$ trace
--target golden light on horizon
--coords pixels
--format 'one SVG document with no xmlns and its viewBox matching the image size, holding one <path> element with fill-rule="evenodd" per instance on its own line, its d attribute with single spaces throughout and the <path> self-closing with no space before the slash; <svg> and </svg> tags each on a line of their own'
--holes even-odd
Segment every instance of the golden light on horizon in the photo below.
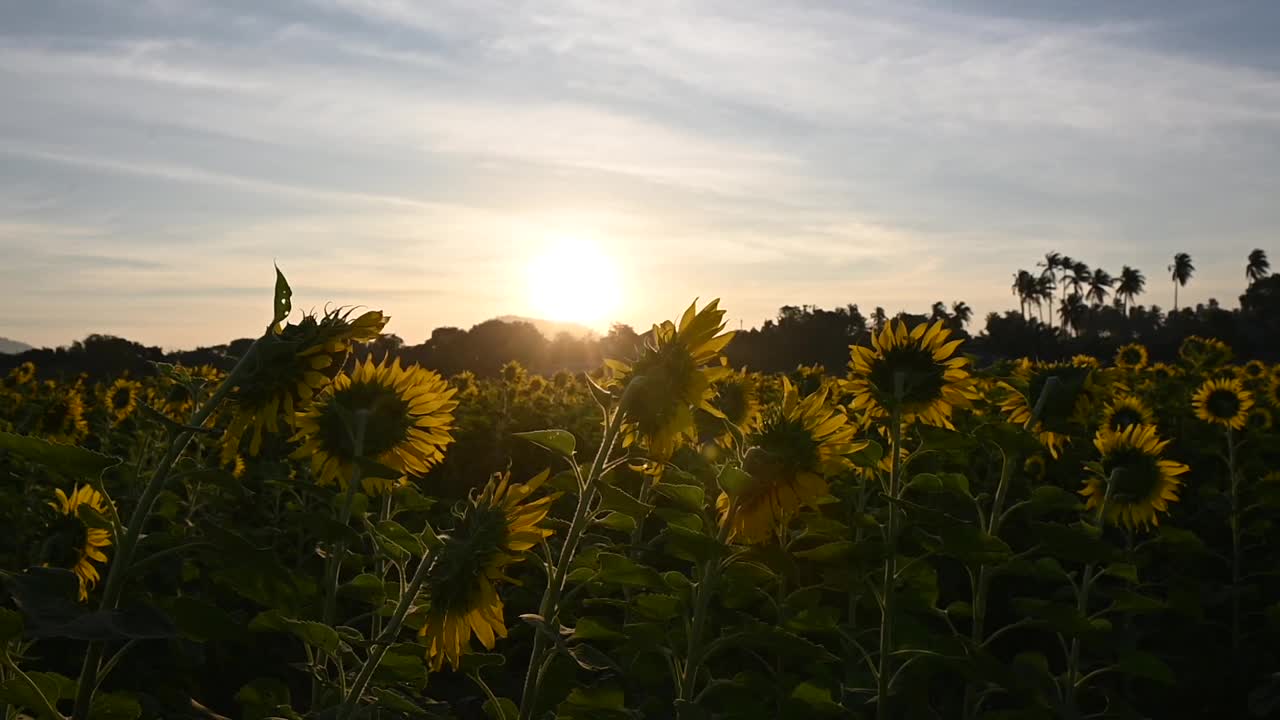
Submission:
<svg viewBox="0 0 1280 720">
<path fill-rule="evenodd" d="M 526 269 L 529 310 L 537 317 L 551 321 L 579 323 L 595 329 L 614 318 L 622 298 L 622 291 L 617 264 L 598 243 L 576 238 L 562 237 L 550 241 L 533 256 Z"/>
</svg>

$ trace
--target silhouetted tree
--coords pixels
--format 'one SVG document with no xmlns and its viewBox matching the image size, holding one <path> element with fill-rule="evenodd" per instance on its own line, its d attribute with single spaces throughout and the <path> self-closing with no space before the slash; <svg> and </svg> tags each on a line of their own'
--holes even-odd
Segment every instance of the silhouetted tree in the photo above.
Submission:
<svg viewBox="0 0 1280 720">
<path fill-rule="evenodd" d="M 1185 287 L 1195 270 L 1190 254 L 1183 252 L 1175 254 L 1173 263 L 1168 268 L 1171 273 L 1171 277 L 1174 283 L 1174 297 L 1173 310 L 1175 313 L 1178 309 L 1178 290 L 1180 286 Z"/>
<path fill-rule="evenodd" d="M 1245 274 L 1248 280 L 1251 285 L 1255 282 L 1262 279 L 1267 276 L 1270 271 L 1270 265 L 1265 251 L 1261 249 L 1255 249 L 1249 253 Z"/>
</svg>

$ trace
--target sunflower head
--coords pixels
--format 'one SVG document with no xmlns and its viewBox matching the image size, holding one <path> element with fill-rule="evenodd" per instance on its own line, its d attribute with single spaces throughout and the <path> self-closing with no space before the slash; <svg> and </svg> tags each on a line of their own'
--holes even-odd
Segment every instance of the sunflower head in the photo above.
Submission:
<svg viewBox="0 0 1280 720">
<path fill-rule="evenodd" d="M 85 405 L 78 385 L 63 389 L 55 387 L 45 401 L 42 409 L 36 420 L 36 434 L 50 440 L 58 442 L 75 443 L 88 434 L 88 424 L 85 418 Z"/>
<path fill-rule="evenodd" d="M 551 379 L 552 386 L 558 390 L 564 389 L 572 385 L 574 381 L 573 375 L 569 372 L 563 369 L 555 372 Z"/>
<path fill-rule="evenodd" d="M 1213 338 L 1205 338 L 1193 335 L 1185 338 L 1179 348 L 1179 357 L 1186 363 L 1192 367 L 1202 369 L 1209 369 L 1219 367 L 1231 361 L 1232 353 L 1230 347 L 1223 342 Z"/>
<path fill-rule="evenodd" d="M 540 526 L 556 496 L 550 495 L 532 501 L 528 500 L 550 474 L 546 470 L 525 484 L 511 483 L 508 474 L 495 475 L 481 491 L 466 502 L 456 511 L 458 523 L 454 531 L 444 536 L 442 545 L 433 551 L 425 588 L 430 600 L 425 624 L 420 632 L 427 647 L 427 656 L 433 670 L 441 670 L 446 663 L 456 668 L 467 650 L 473 633 L 486 649 L 493 649 L 496 637 L 506 638 L 507 631 L 503 617 L 503 605 L 495 586 L 506 578 L 505 571 L 508 566 L 522 561 L 527 553 L 553 534 L 552 530 Z"/>
<path fill-rule="evenodd" d="M 1254 404 L 1250 393 L 1244 390 L 1242 383 L 1236 378 L 1229 379 L 1212 379 L 1203 383 L 1193 396 L 1192 403 L 1196 416 L 1206 422 L 1237 430 L 1244 428 L 1249 410 Z"/>
<path fill-rule="evenodd" d="M 1121 369 L 1140 370 L 1148 364 L 1149 358 L 1148 352 L 1144 345 L 1133 343 L 1121 346 L 1118 350 L 1115 357 L 1115 365 Z"/>
<path fill-rule="evenodd" d="M 796 386 L 797 390 L 801 396 L 806 396 L 817 391 L 823 386 L 826 379 L 825 367 L 819 363 L 812 365 L 800 365 L 794 370 L 789 373 L 789 378 Z"/>
<path fill-rule="evenodd" d="M 535 395 L 539 394 L 547 388 L 547 381 L 541 375 L 537 375 L 530 377 L 527 383 L 527 388 L 530 394 Z"/>
<path fill-rule="evenodd" d="M 940 320 L 932 324 L 922 323 L 909 331 L 904 321 L 894 320 L 887 323 L 879 334 L 873 335 L 871 347 L 852 346 L 848 390 L 853 396 L 852 409 L 863 412 L 871 419 L 889 418 L 896 409 L 904 422 L 918 421 L 926 424 L 952 428 L 951 415 L 955 407 L 965 407 L 977 398 L 972 379 L 967 369 L 968 359 L 955 355 L 962 340 L 949 340 L 950 332 Z"/>
<path fill-rule="evenodd" d="M 1094 444 L 1101 456 L 1099 462 L 1088 465 L 1090 474 L 1080 494 L 1087 498 L 1086 511 L 1101 508 L 1103 520 L 1111 524 L 1122 524 L 1132 529 L 1142 529 L 1159 524 L 1159 513 L 1168 511 L 1170 503 L 1177 502 L 1181 476 L 1190 470 L 1186 465 L 1161 457 L 1169 441 L 1161 441 L 1154 426 L 1135 425 L 1118 432 L 1102 428 L 1095 437 Z"/>
<path fill-rule="evenodd" d="M 1266 364 L 1259 360 L 1254 359 L 1249 361 L 1237 369 L 1238 374 L 1241 379 L 1260 379 L 1267 378 L 1269 374 L 1269 370 Z"/>
<path fill-rule="evenodd" d="M 142 388 L 140 383 L 124 378 L 119 378 L 108 387 L 104 396 L 104 404 L 108 414 L 114 422 L 118 423 L 128 418 L 136 410 L 138 397 L 141 392 Z"/>
<path fill-rule="evenodd" d="M 1147 368 L 1147 375 L 1149 380 L 1154 381 L 1157 385 L 1165 383 L 1171 380 L 1175 377 L 1175 368 L 1167 364 L 1158 362 L 1151 365 Z"/>
<path fill-rule="evenodd" d="M 723 364 L 722 352 L 733 336 L 733 332 L 723 333 L 725 311 L 718 308 L 718 300 L 714 300 L 699 310 L 692 303 L 677 324 L 669 321 L 654 326 L 647 335 L 637 358 L 630 362 L 607 359 L 606 364 L 612 375 L 608 385 L 623 392 L 625 419 L 624 446 L 645 445 L 654 459 L 667 459 L 680 444 L 695 437 L 694 410 L 701 409 L 718 418 L 723 414 L 711 404 L 712 384 L 733 372 Z"/>
<path fill-rule="evenodd" d="M 1002 383 L 1004 397 L 999 403 L 1010 423 L 1021 425 L 1036 434 L 1056 460 L 1070 436 L 1087 426 L 1099 393 L 1092 368 L 1066 363 L 1038 363 L 1023 359 L 1016 365 L 1008 382 Z M 1039 406 L 1039 417 L 1034 415 Z"/>
<path fill-rule="evenodd" d="M 1266 389 L 1265 396 L 1270 405 L 1274 408 L 1280 409 L 1280 378 L 1275 378 Z"/>
<path fill-rule="evenodd" d="M 73 570 L 79 581 L 79 599 L 84 602 L 101 577 L 96 563 L 107 563 L 107 557 L 103 549 L 112 545 L 110 530 L 87 526 L 79 516 L 80 506 L 86 506 L 105 516 L 108 510 L 105 497 L 91 486 L 75 486 L 69 496 L 61 488 L 55 489 L 55 500 L 48 503 L 56 512 L 56 518 L 49 529 L 43 552 L 46 564 Z"/>
<path fill-rule="evenodd" d="M 723 414 L 725 420 L 744 430 L 750 430 L 758 422 L 760 415 L 757 382 L 751 375 L 744 371 L 731 374 L 714 385 L 715 393 L 711 403 Z"/>
<path fill-rule="evenodd" d="M 452 440 L 450 433 L 456 402 L 453 391 L 438 374 L 413 365 L 406 369 L 398 361 L 375 364 L 367 357 L 363 363 L 358 363 L 350 376 L 341 373 L 334 381 L 297 420 L 297 432 L 293 439 L 303 444 L 292 454 L 295 459 L 310 459 L 313 475 L 320 484 L 338 483 L 345 488 L 357 456 L 368 458 L 402 473 L 420 476 L 443 459 L 444 449 Z"/>
<path fill-rule="evenodd" d="M 721 525 L 733 520 L 732 536 L 744 542 L 752 543 L 766 540 L 803 506 L 827 494 L 826 478 L 851 468 L 847 455 L 867 446 L 867 442 L 854 442 L 855 428 L 843 410 L 829 403 L 827 388 L 822 389 L 801 399 L 797 389 L 784 377 L 782 405 L 767 411 L 757 430 L 748 435 L 743 469 L 751 478 L 750 486 L 733 498 L 722 492 L 717 501 Z"/>
<path fill-rule="evenodd" d="M 1255 432 L 1262 433 L 1270 432 L 1274 426 L 1274 416 L 1271 410 L 1260 406 L 1256 406 L 1249 410 L 1246 420 L 1246 428 Z"/>
<path fill-rule="evenodd" d="M 8 377 L 14 385 L 18 386 L 25 385 L 35 380 L 36 368 L 33 362 L 26 361 L 9 371 Z"/>
<path fill-rule="evenodd" d="M 1133 425 L 1155 425 L 1154 415 L 1150 409 L 1142 400 L 1135 396 L 1126 394 L 1116 396 L 1103 407 L 1101 426 L 1112 431 L 1119 431 Z"/>
<path fill-rule="evenodd" d="M 466 370 L 454 375 L 449 378 L 450 385 L 456 389 L 457 397 L 470 397 L 478 393 L 478 381 L 476 375 L 471 371 Z"/>
<path fill-rule="evenodd" d="M 1071 358 L 1071 364 L 1078 367 L 1085 367 L 1093 369 L 1101 369 L 1101 363 L 1097 358 L 1090 355 L 1083 354 L 1079 354 Z"/>
<path fill-rule="evenodd" d="M 242 436 L 252 428 L 249 455 L 257 455 L 261 448 L 264 432 L 279 433 L 282 419 L 286 427 L 293 427 L 296 412 L 302 408 L 341 371 L 353 343 L 375 340 L 389 319 L 378 311 L 367 312 L 352 320 L 352 310 L 335 310 L 320 316 L 308 314 L 301 321 L 269 332 L 258 341 L 250 370 L 237 383 L 228 397 L 231 419 L 223 437 L 223 461 L 228 462 L 238 453 Z"/>
<path fill-rule="evenodd" d="M 1047 461 L 1042 453 L 1035 453 L 1027 458 L 1024 463 L 1024 471 L 1034 482 L 1038 483 L 1043 481 L 1047 472 Z"/>
<path fill-rule="evenodd" d="M 500 377 L 503 382 L 510 386 L 517 387 L 523 385 L 527 377 L 527 370 L 517 361 L 513 360 L 504 364 L 500 370 Z"/>
</svg>

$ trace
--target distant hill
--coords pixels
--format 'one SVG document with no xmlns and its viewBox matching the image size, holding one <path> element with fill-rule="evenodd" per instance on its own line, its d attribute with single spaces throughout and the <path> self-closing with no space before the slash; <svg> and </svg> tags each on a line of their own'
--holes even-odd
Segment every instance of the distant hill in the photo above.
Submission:
<svg viewBox="0 0 1280 720">
<path fill-rule="evenodd" d="M 33 349 L 31 346 L 24 343 L 8 339 L 0 336 L 0 354 L 18 354 Z"/>
<path fill-rule="evenodd" d="M 505 315 L 493 319 L 503 322 L 512 323 L 524 322 L 533 325 L 546 339 L 551 340 L 561 333 L 567 333 L 575 339 L 589 339 L 597 337 L 596 332 L 580 324 L 554 321 L 511 315 Z"/>
</svg>

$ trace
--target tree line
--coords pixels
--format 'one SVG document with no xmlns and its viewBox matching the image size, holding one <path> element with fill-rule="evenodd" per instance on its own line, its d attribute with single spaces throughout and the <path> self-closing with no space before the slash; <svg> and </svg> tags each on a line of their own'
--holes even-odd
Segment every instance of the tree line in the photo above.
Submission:
<svg viewBox="0 0 1280 720">
<path fill-rule="evenodd" d="M 1154 360 L 1172 360 L 1183 339 L 1191 335 L 1219 338 L 1233 347 L 1239 357 L 1280 361 L 1280 274 L 1272 274 L 1264 250 L 1250 252 L 1245 268 L 1246 288 L 1236 309 L 1225 309 L 1215 299 L 1190 307 L 1179 307 L 1176 293 L 1190 282 L 1196 269 L 1188 253 L 1177 253 L 1168 267 L 1174 302 L 1170 311 L 1137 302 L 1147 292 L 1147 278 L 1140 270 L 1125 265 L 1117 276 L 1055 252 L 1047 253 L 1033 271 L 1017 270 L 1011 287 L 1020 309 L 986 315 L 983 329 L 973 329 L 973 310 L 963 301 L 933 303 L 927 312 L 894 314 L 908 322 L 941 321 L 970 342 L 964 347 L 984 363 L 1023 356 L 1052 361 L 1083 353 L 1108 359 L 1120 345 L 1135 341 L 1147 346 Z M 616 323 L 605 336 L 580 338 L 564 332 L 547 339 L 531 323 L 490 320 L 470 328 L 438 327 L 423 344 L 409 345 L 396 335 L 387 335 L 361 351 L 379 357 L 389 355 L 451 375 L 467 371 L 481 377 L 495 377 L 505 363 L 516 361 L 533 373 L 549 375 L 562 370 L 577 372 L 599 368 L 604 357 L 627 357 L 642 340 L 641 331 Z M 822 366 L 830 373 L 843 373 L 851 344 L 866 343 L 892 316 L 880 306 L 865 314 L 855 303 L 827 310 L 812 305 L 784 306 L 760 327 L 739 331 L 725 352 L 733 365 L 768 372 L 788 372 L 800 366 Z M 94 379 L 152 372 L 154 362 L 227 366 L 249 346 L 249 338 L 189 351 L 168 353 L 114 336 L 94 334 L 65 348 L 32 350 L 15 355 L 0 355 L 0 372 L 32 360 L 44 374 L 71 377 L 83 373 Z"/>
</svg>

